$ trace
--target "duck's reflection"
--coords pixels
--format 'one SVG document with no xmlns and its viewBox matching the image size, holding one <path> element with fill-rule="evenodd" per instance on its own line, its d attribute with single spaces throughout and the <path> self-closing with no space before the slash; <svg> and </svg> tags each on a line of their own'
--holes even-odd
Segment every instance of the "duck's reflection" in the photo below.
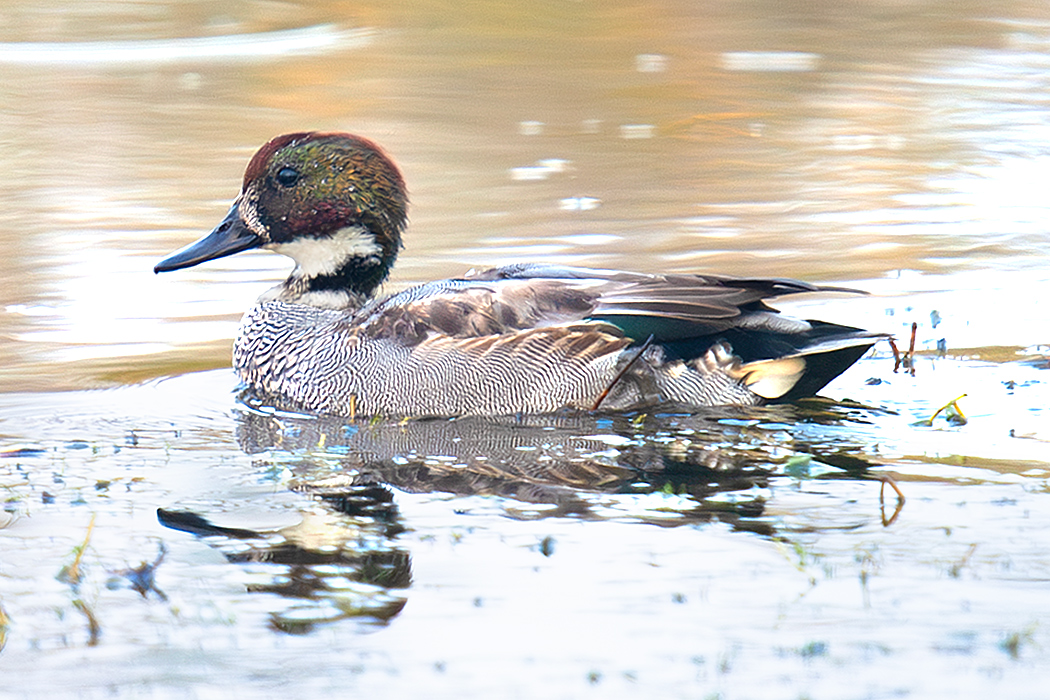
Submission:
<svg viewBox="0 0 1050 700">
<path fill-rule="evenodd" d="M 520 503 L 550 505 L 548 509 L 528 512 L 559 516 L 596 517 L 592 507 L 596 494 L 641 494 L 661 491 L 688 496 L 697 508 L 682 518 L 729 519 L 739 526 L 739 514 L 751 518 L 762 513 L 761 497 L 742 499 L 735 508 L 703 506 L 712 496 L 767 486 L 772 445 L 746 437 L 747 425 L 735 425 L 731 419 L 700 416 L 629 417 L 580 414 L 538 417 L 469 418 L 352 424 L 338 420 L 246 413 L 241 416 L 239 439 L 242 449 L 249 454 L 268 453 L 293 473 L 292 488 L 328 499 L 338 499 L 346 487 L 378 484 L 406 492 L 496 496 Z"/>
<path fill-rule="evenodd" d="M 805 442 L 785 426 L 851 421 L 848 409 L 819 405 L 782 407 L 687 415 L 643 416 L 572 414 L 543 417 L 469 418 L 391 422 L 368 422 L 300 416 L 244 408 L 238 415 L 238 443 L 262 471 L 290 473 L 290 488 L 313 497 L 298 526 L 272 531 L 221 527 L 190 511 L 160 510 L 163 525 L 203 536 L 232 562 L 248 565 L 269 565 L 248 588 L 296 599 L 300 602 L 273 618 L 276 629 L 303 633 L 319 623 L 351 617 L 381 624 L 400 612 L 411 580 L 411 558 L 397 536 L 407 528 L 394 496 L 397 492 L 496 496 L 506 517 L 626 518 L 667 526 L 718 520 L 737 528 L 769 536 L 776 534 L 764 516 L 766 487 L 786 455 Z M 654 514 L 643 508 L 611 515 L 604 502 L 654 493 L 675 495 Z M 848 449 L 840 447 L 835 453 L 849 461 Z M 863 472 L 867 464 L 860 460 L 855 467 Z M 813 453 L 812 440 L 803 447 Z"/>
</svg>

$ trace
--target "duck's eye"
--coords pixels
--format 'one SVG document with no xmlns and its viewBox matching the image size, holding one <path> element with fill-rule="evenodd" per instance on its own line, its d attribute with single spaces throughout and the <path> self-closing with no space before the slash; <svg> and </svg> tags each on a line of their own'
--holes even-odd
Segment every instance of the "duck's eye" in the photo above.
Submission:
<svg viewBox="0 0 1050 700">
<path fill-rule="evenodd" d="M 279 184 L 285 187 L 290 187 L 296 184 L 300 176 L 298 171 L 290 167 L 282 167 L 276 174 L 276 179 Z"/>
</svg>

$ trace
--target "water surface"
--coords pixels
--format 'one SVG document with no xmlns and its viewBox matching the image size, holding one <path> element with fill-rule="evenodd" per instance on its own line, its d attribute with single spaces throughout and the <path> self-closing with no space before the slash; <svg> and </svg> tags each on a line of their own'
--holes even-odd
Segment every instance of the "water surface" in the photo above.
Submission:
<svg viewBox="0 0 1050 700">
<path fill-rule="evenodd" d="M 1039 697 L 1048 670 L 1047 445 L 1050 245 L 1044 175 L 1050 160 L 1050 11 L 1040 3 L 758 3 L 284 3 L 241 2 L 216 7 L 195 3 L 8 3 L 0 12 L 0 243 L 0 488 L 0 657 L 5 697 L 208 697 L 235 687 L 241 698 L 328 692 L 445 697 Z M 917 372 L 896 372 L 884 346 L 827 388 L 830 403 L 684 416 L 563 416 L 544 421 L 441 421 L 369 426 L 252 412 L 236 403 L 228 350 L 241 312 L 289 269 L 277 256 L 254 252 L 159 277 L 150 272 L 157 259 L 208 231 L 224 217 L 251 152 L 277 133 L 306 129 L 353 130 L 383 143 L 404 170 L 413 200 L 407 242 L 388 289 L 503 262 L 529 260 L 645 270 L 796 277 L 866 289 L 870 296 L 829 295 L 780 304 L 794 313 L 896 333 L 902 346 L 917 323 Z M 884 475 L 895 478 L 907 500 L 878 497 Z M 933 413 L 958 396 L 966 422 Z"/>
</svg>

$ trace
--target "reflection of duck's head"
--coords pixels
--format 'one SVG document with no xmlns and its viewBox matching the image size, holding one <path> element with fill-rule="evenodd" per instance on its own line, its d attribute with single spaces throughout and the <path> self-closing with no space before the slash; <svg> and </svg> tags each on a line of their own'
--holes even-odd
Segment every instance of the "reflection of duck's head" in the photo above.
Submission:
<svg viewBox="0 0 1050 700">
<path fill-rule="evenodd" d="M 291 275 L 303 292 L 350 291 L 367 298 L 386 277 L 396 258 L 407 219 L 407 196 L 401 172 L 380 147 L 365 138 L 343 133 L 306 132 L 282 135 L 265 144 L 248 163 L 240 194 L 225 219 L 209 235 L 166 258 L 154 268 L 158 272 L 178 269 L 253 248 L 266 248 L 293 258 L 297 266 Z"/>
</svg>

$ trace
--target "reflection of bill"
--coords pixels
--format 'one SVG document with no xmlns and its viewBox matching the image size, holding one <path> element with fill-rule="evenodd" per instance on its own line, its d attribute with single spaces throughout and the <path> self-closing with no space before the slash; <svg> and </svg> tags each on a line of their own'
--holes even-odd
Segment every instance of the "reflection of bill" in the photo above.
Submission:
<svg viewBox="0 0 1050 700">
<path fill-rule="evenodd" d="M 384 623 L 399 614 L 407 601 L 401 590 L 409 587 L 411 580 L 411 563 L 408 551 L 394 546 L 390 525 L 398 520 L 390 491 L 377 487 L 348 487 L 343 497 L 377 513 L 386 509 L 389 521 L 344 517 L 337 509 L 326 513 L 301 513 L 303 519 L 293 526 L 276 530 L 257 530 L 241 527 L 226 527 L 190 511 L 158 509 L 158 518 L 163 526 L 204 537 L 233 564 L 264 564 L 266 569 L 253 572 L 256 580 L 246 586 L 249 592 L 270 593 L 294 600 L 292 604 L 271 614 L 271 623 L 278 630 L 296 634 L 308 632 L 317 624 L 353 619 L 372 624 Z"/>
</svg>

